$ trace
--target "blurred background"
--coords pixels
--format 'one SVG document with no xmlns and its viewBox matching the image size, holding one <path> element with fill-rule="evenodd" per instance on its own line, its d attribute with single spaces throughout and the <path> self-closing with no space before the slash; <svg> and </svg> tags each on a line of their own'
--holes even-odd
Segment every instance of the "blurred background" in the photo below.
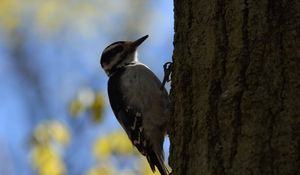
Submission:
<svg viewBox="0 0 300 175">
<path fill-rule="evenodd" d="M 110 108 L 106 91 L 107 78 L 104 71 L 100 69 L 99 58 L 103 49 L 110 43 L 120 40 L 134 40 L 146 34 L 150 36 L 139 49 L 140 61 L 148 65 L 162 80 L 163 74 L 162 65 L 171 59 L 173 47 L 173 1 L 149 0 L 8 0 L 0 0 L 0 123 L 0 175 L 135 175 L 150 175 L 151 172 L 145 159 L 139 156 L 118 124 Z M 165 150 L 168 157 L 168 139 L 165 144 Z"/>
</svg>

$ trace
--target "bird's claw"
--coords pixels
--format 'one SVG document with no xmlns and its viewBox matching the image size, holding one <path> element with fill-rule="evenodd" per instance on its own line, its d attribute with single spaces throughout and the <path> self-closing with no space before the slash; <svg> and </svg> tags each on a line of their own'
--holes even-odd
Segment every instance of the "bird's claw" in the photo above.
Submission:
<svg viewBox="0 0 300 175">
<path fill-rule="evenodd" d="M 163 65 L 164 71 L 164 76 L 163 81 L 161 86 L 161 90 L 162 88 L 163 90 L 166 83 L 171 81 L 171 76 L 173 69 L 173 63 L 171 62 L 167 62 Z"/>
</svg>

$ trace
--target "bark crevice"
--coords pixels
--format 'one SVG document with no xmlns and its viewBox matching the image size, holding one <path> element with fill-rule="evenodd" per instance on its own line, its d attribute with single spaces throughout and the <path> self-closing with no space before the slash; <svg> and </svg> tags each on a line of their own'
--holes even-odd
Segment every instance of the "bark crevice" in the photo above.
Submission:
<svg viewBox="0 0 300 175">
<path fill-rule="evenodd" d="M 248 0 L 244 0 L 243 5 L 244 7 L 242 13 L 243 17 L 242 24 L 242 41 L 243 45 L 241 53 L 240 64 L 241 65 L 237 82 L 238 82 L 238 90 L 234 97 L 234 109 L 232 125 L 233 129 L 230 151 L 229 164 L 229 169 L 231 169 L 235 158 L 237 153 L 238 143 L 239 145 L 239 139 L 238 139 L 241 134 L 242 118 L 242 101 L 244 92 L 247 90 L 246 77 L 246 73 L 249 65 L 250 59 L 249 37 L 248 24 L 249 17 L 249 13 Z"/>
<path fill-rule="evenodd" d="M 208 102 L 209 106 L 206 120 L 207 124 L 208 140 L 208 153 L 207 164 L 213 166 L 211 167 L 213 174 L 225 174 L 223 147 L 222 143 L 221 138 L 219 111 L 220 99 L 223 91 L 222 89 L 224 78 L 226 75 L 226 60 L 228 53 L 228 40 L 226 23 L 225 16 L 226 7 L 225 5 L 225 1 L 221 0 L 217 0 L 215 9 L 216 9 L 214 29 L 215 41 L 215 56 L 213 59 L 212 67 L 216 68 L 212 71 L 212 80 L 210 83 Z"/>
<path fill-rule="evenodd" d="M 193 136 L 192 126 L 193 106 L 192 107 L 193 101 L 193 93 L 192 95 L 193 89 L 192 79 L 193 71 L 192 73 L 193 68 L 193 64 L 191 60 L 187 61 L 181 73 L 181 78 L 180 82 L 181 86 L 181 91 L 182 91 L 184 95 L 182 97 L 182 104 L 184 107 L 182 119 L 181 118 L 182 123 L 181 132 L 184 136 L 182 139 L 180 152 L 181 156 L 180 158 L 185 161 L 180 162 L 182 163 L 181 169 L 179 169 L 177 173 L 181 174 L 185 174 L 189 169 L 190 157 L 190 153 L 186 151 L 190 149 L 192 139 L 191 138 L 192 134 Z M 186 29 L 187 31 L 191 31 L 192 26 L 193 14 L 193 8 L 192 1 L 189 1 L 188 5 L 188 11 L 186 11 L 187 15 L 186 22 Z M 192 46 L 190 35 L 186 34 L 182 35 L 188 43 L 184 46 L 185 50 L 185 58 L 190 59 L 192 59 L 193 55 L 191 51 L 191 44 Z M 186 97 L 192 97 L 190 98 L 184 98 Z"/>
</svg>

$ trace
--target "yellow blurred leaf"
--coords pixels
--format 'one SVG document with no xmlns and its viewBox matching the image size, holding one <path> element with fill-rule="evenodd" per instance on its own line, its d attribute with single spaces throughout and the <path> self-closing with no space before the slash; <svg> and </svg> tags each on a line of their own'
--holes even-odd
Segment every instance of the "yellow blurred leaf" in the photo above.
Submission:
<svg viewBox="0 0 300 175">
<path fill-rule="evenodd" d="M 155 173 L 153 173 L 146 159 L 147 158 L 142 158 L 140 162 L 141 174 L 144 175 L 160 175 L 160 174 L 157 168 L 156 169 Z"/>
<path fill-rule="evenodd" d="M 65 174 L 66 170 L 65 171 L 64 165 L 58 154 L 48 145 L 44 144 L 40 144 L 42 145 L 35 146 L 32 152 L 32 161 L 33 165 L 37 171 L 39 175 L 61 175 Z"/>
<path fill-rule="evenodd" d="M 70 134 L 68 128 L 61 123 L 57 122 L 52 122 L 50 126 L 49 125 L 49 129 L 51 136 L 54 140 L 55 141 L 61 144 L 65 144 L 64 145 L 69 143 L 70 139 Z"/>
<path fill-rule="evenodd" d="M 71 115 L 71 116 L 76 117 L 80 114 L 79 113 L 83 111 L 83 106 L 82 102 L 77 99 L 76 99 L 72 101 L 69 107 L 69 111 Z"/>
<path fill-rule="evenodd" d="M 19 26 L 20 22 L 20 8 L 21 6 L 19 1 L 15 0 L 0 0 L 0 23 L 6 31 L 11 31 Z"/>
<path fill-rule="evenodd" d="M 110 141 L 113 152 L 114 152 L 121 155 L 128 155 L 134 153 L 136 150 L 129 139 L 125 132 L 126 131 L 119 130 L 114 132 L 109 136 L 108 137 Z"/>
<path fill-rule="evenodd" d="M 62 144 L 64 145 L 69 143 L 71 137 L 68 129 L 65 125 L 59 122 L 55 121 L 48 121 L 39 124 L 34 131 L 33 136 L 34 145 L 35 144 L 46 144 L 51 142 L 52 141 L 56 142 L 57 143 Z"/>
<path fill-rule="evenodd" d="M 118 130 L 104 137 L 99 138 L 94 145 L 93 152 L 96 158 L 100 159 L 104 159 L 111 155 L 113 153 L 126 156 L 131 154 L 135 154 L 138 152 L 137 151 L 133 146 L 130 141 L 128 137 L 123 131 L 119 130 Z"/>
<path fill-rule="evenodd" d="M 35 17 L 36 17 L 35 21 L 41 31 L 46 32 L 54 32 L 59 29 L 59 27 L 63 24 L 65 16 L 63 13 L 64 12 L 61 8 L 67 7 L 66 6 L 65 1 L 61 0 L 62 1 L 54 0 L 43 0 L 45 1 L 40 1 L 39 7 L 37 10 Z"/>
<path fill-rule="evenodd" d="M 91 106 L 92 115 L 92 119 L 93 118 L 95 122 L 101 122 L 103 118 L 103 114 L 104 110 L 105 102 L 103 95 L 101 93 L 97 93 L 95 98 Z"/>
<path fill-rule="evenodd" d="M 63 160 L 61 158 L 59 152 L 56 148 L 59 147 L 54 147 L 52 143 L 56 143 L 64 145 L 68 143 L 70 139 L 69 129 L 63 124 L 57 121 L 47 121 L 39 124 L 36 128 L 33 135 L 35 143 L 32 149 L 31 154 L 31 158 L 33 166 L 36 170 L 38 175 L 62 175 L 66 174 L 66 171 Z"/>
<path fill-rule="evenodd" d="M 86 174 L 87 175 L 110 175 L 117 174 L 116 172 L 115 174 L 115 169 L 111 166 L 107 165 L 105 166 L 98 166 L 90 169 Z"/>
<path fill-rule="evenodd" d="M 46 124 L 42 123 L 43 124 L 39 124 L 35 129 L 33 135 L 34 140 L 38 143 L 48 143 L 50 141 L 51 137 L 48 131 L 48 128 Z"/>
<path fill-rule="evenodd" d="M 78 93 L 77 97 L 70 103 L 69 110 L 71 116 L 76 117 L 80 114 L 79 113 L 83 112 L 87 110 L 90 112 L 91 116 L 91 117 L 95 122 L 99 123 L 101 122 L 103 118 L 103 114 L 105 106 L 105 100 L 103 95 L 99 92 L 95 93 L 92 89 L 88 88 L 82 88 Z"/>
<path fill-rule="evenodd" d="M 105 137 L 106 138 L 102 138 L 98 139 L 94 145 L 93 152 L 96 158 L 100 159 L 105 158 L 106 158 L 110 155 L 112 151 L 111 149 L 111 145 L 109 139 Z"/>
</svg>

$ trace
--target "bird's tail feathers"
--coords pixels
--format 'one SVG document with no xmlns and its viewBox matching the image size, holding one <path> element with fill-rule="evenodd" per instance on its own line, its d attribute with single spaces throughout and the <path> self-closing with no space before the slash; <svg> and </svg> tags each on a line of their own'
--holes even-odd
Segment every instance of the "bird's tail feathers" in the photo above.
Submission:
<svg viewBox="0 0 300 175">
<path fill-rule="evenodd" d="M 155 172 L 155 166 L 157 167 L 161 175 L 168 175 L 170 174 L 164 162 L 163 156 L 161 155 L 156 154 L 152 149 L 151 150 L 148 154 L 147 159 L 150 165 L 152 171 Z"/>
</svg>

